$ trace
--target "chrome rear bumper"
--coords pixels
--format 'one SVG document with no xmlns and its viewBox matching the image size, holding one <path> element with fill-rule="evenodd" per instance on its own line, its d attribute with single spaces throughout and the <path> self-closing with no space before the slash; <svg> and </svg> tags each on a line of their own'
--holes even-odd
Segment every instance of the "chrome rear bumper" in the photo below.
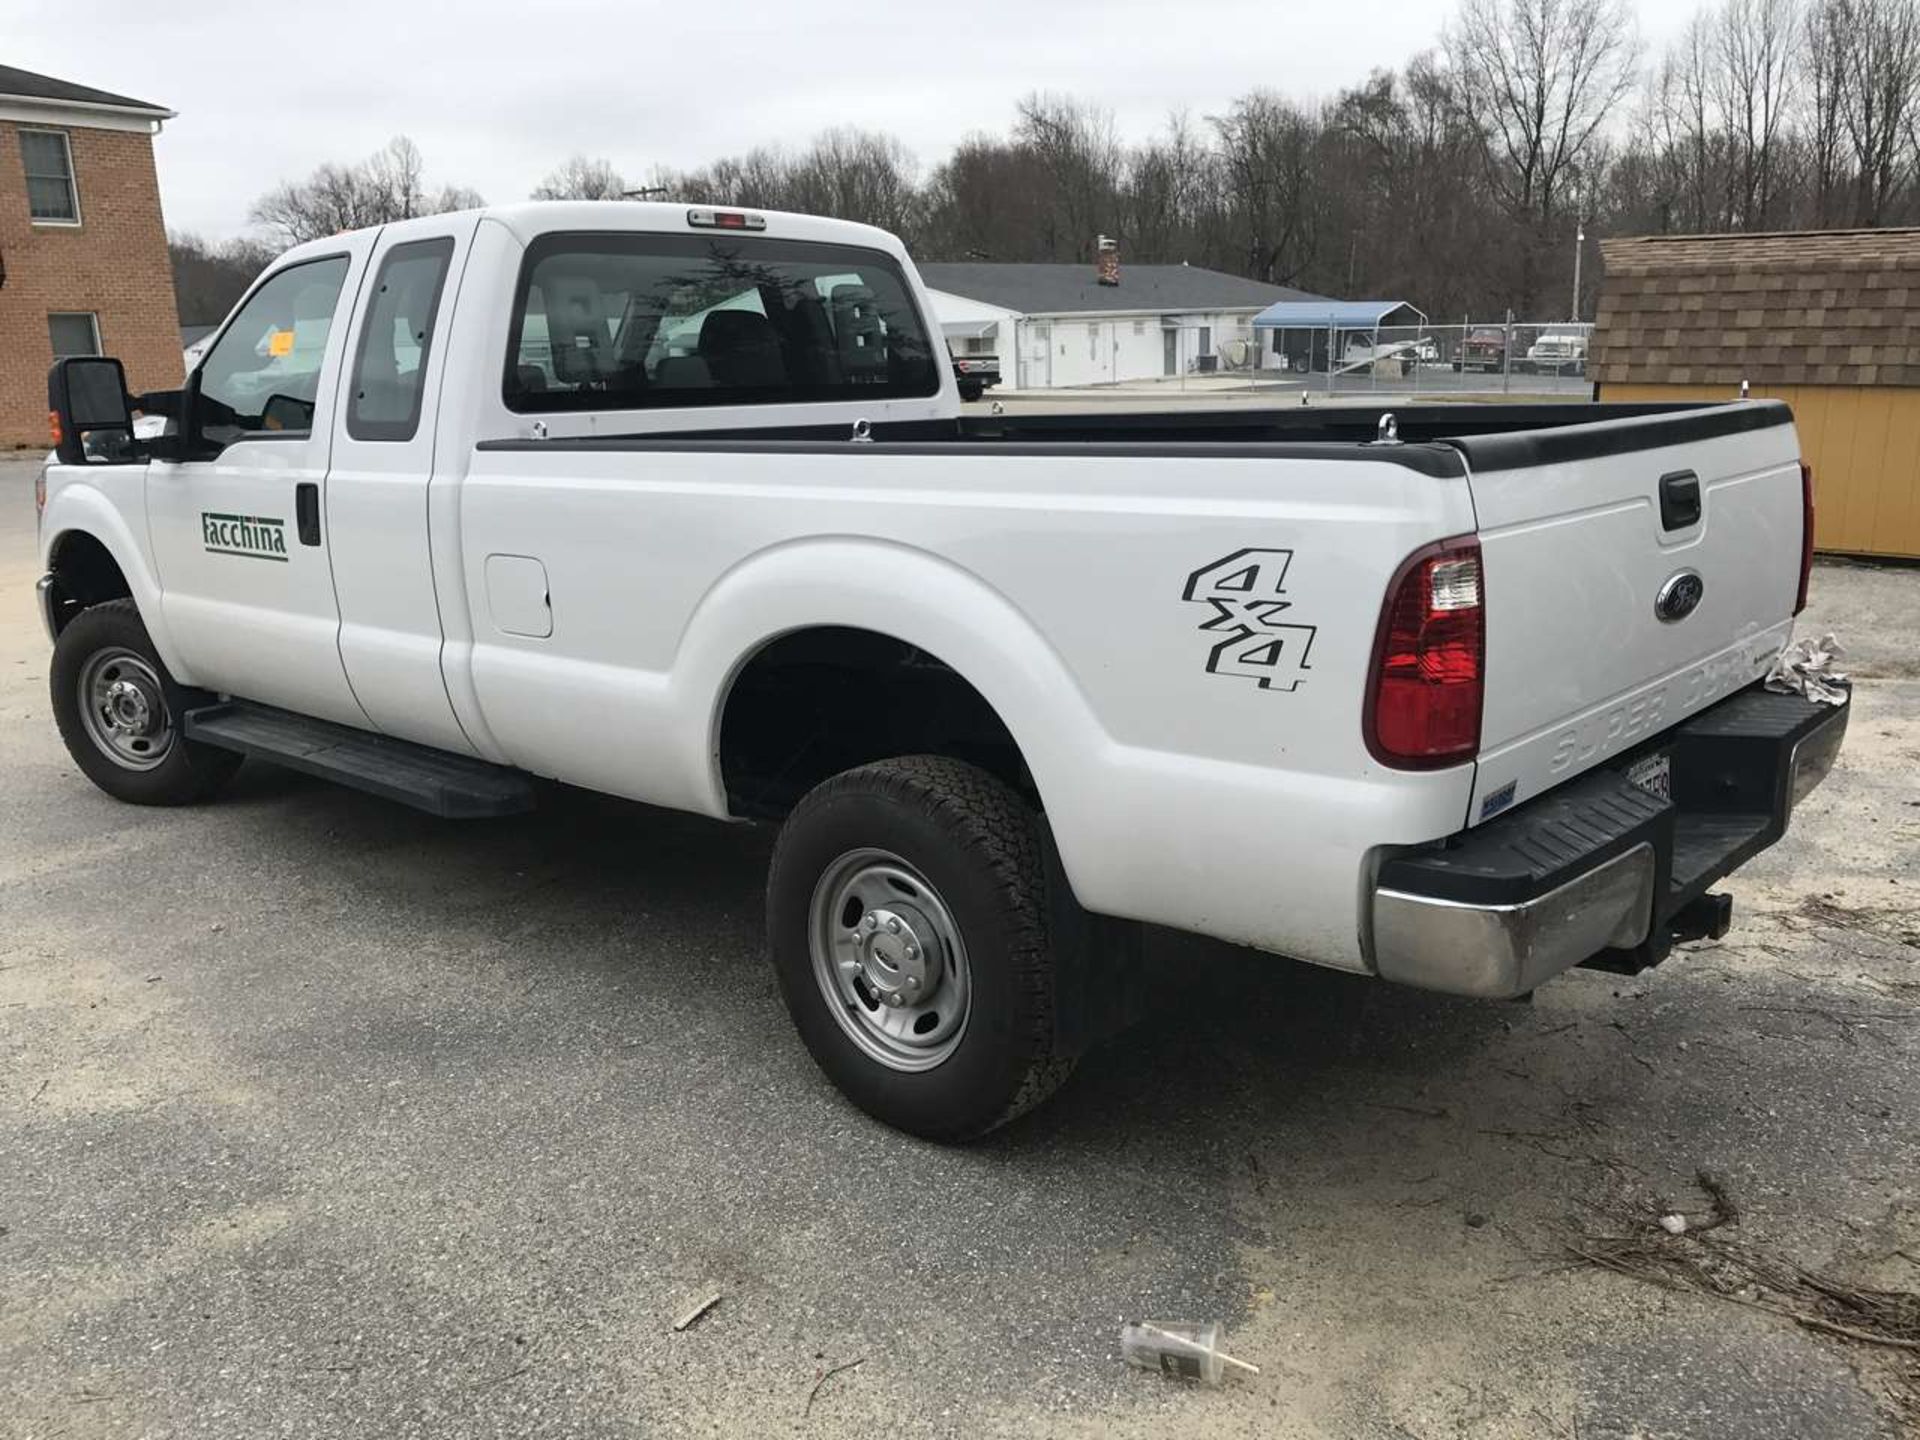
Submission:
<svg viewBox="0 0 1920 1440">
<path fill-rule="evenodd" d="M 1651 920 L 1656 864 L 1653 846 L 1643 842 L 1533 900 L 1509 904 L 1479 905 L 1387 889 L 1376 891 L 1373 914 L 1376 961 L 1381 977 L 1422 988 L 1485 998 L 1505 998 L 1521 994 L 1608 947 L 1632 948 L 1646 939 Z"/>
<path fill-rule="evenodd" d="M 1590 772 L 1444 844 L 1388 857 L 1382 864 L 1370 906 L 1372 960 L 1381 977 L 1418 987 L 1486 999 L 1521 995 L 1568 968 L 1586 964 L 1632 972 L 1663 960 L 1673 941 L 1705 934 L 1696 921 L 1709 887 L 1782 836 L 1795 806 L 1830 772 L 1839 754 L 1851 710 L 1753 688 L 1691 719 L 1648 747 L 1671 755 L 1671 797 L 1649 795 L 1612 768 Z"/>
</svg>

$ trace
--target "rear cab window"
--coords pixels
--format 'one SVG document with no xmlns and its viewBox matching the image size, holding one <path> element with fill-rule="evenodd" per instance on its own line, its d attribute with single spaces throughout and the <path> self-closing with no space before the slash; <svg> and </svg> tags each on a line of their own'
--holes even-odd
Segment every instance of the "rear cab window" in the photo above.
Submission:
<svg viewBox="0 0 1920 1440">
<path fill-rule="evenodd" d="M 455 242 L 449 236 L 394 245 L 382 261 L 361 331 L 347 421 L 348 434 L 356 440 L 400 442 L 412 439 L 419 425 L 423 384 L 438 308 Z"/>
<path fill-rule="evenodd" d="M 527 250 L 515 296 L 503 393 L 508 409 L 526 413 L 915 398 L 936 394 L 942 382 L 935 351 L 900 267 L 890 256 L 860 247 L 741 236 L 556 233 L 538 237 Z"/>
</svg>

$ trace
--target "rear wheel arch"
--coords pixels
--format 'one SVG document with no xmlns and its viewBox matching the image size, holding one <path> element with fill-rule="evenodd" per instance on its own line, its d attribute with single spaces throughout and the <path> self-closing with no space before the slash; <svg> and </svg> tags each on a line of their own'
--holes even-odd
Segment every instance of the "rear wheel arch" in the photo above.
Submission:
<svg viewBox="0 0 1920 1440">
<path fill-rule="evenodd" d="M 942 755 L 979 767 L 1039 806 L 1039 789 L 1011 727 L 979 688 L 947 660 L 895 635 L 856 626 L 814 624 L 766 638 L 736 666 L 719 700 L 715 730 L 716 758 L 727 804 L 731 813 L 765 818 L 785 815 L 799 799 L 830 776 L 901 755 Z"/>
</svg>

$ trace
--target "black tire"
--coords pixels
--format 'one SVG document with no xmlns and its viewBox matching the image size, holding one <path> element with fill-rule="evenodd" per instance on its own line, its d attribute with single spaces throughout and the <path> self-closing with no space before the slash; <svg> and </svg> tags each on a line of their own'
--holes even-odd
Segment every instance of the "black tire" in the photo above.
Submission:
<svg viewBox="0 0 1920 1440">
<path fill-rule="evenodd" d="M 214 702 L 217 697 L 176 684 L 159 658 L 132 599 L 120 599 L 91 607 L 74 616 L 56 641 L 50 671 L 50 697 L 56 723 L 72 759 L 96 786 L 118 800 L 143 805 L 185 805 L 209 799 L 231 777 L 243 758 L 234 753 L 188 741 L 179 730 L 185 711 Z M 133 768 L 96 737 L 85 713 L 80 687 L 95 656 L 125 654 L 141 661 L 158 685 L 161 719 L 166 728 L 165 744 L 140 759 L 147 768 Z"/>
<path fill-rule="evenodd" d="M 928 1139 L 951 1142 L 975 1138 L 1042 1102 L 1069 1076 L 1076 1058 L 1062 1042 L 1058 1017 L 1059 986 L 1051 945 L 1043 821 L 1011 787 L 983 770 L 949 758 L 924 756 L 882 761 L 842 773 L 811 790 L 788 817 L 774 849 L 767 889 L 770 953 L 787 1006 L 804 1042 L 823 1072 L 855 1104 L 884 1123 Z M 906 1072 L 873 1059 L 850 1034 L 859 1017 L 838 1018 L 811 953 L 815 891 L 851 853 L 882 850 L 923 875 L 953 918 L 967 957 L 971 1004 L 953 1050 L 931 1068 Z"/>
<path fill-rule="evenodd" d="M 983 397 L 985 386 L 978 382 L 961 381 L 958 385 L 960 398 L 964 402 L 977 402 Z"/>
</svg>

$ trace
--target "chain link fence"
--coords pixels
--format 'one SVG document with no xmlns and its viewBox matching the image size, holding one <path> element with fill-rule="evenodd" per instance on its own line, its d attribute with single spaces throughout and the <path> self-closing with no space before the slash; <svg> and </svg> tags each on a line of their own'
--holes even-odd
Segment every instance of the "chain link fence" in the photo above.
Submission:
<svg viewBox="0 0 1920 1440">
<path fill-rule="evenodd" d="M 1393 392 L 1402 393 L 1518 394 L 1583 400 L 1592 393 L 1586 370 L 1592 325 L 1573 322 L 1503 322 L 1384 327 L 1370 330 L 1270 331 L 1260 368 L 1282 374 L 1304 387 L 1332 394 Z"/>
<path fill-rule="evenodd" d="M 1067 326 L 1043 327 L 1032 356 L 1022 355 L 1018 375 L 1006 377 L 1022 389 L 1115 387 L 1127 390 L 1220 391 L 1274 389 L 1319 396 L 1394 395 L 1483 397 L 1511 395 L 1577 400 L 1590 399 L 1587 358 L 1592 326 L 1583 322 L 1504 321 L 1368 328 L 1254 329 L 1246 325 L 1144 326 L 1134 322 L 1096 322 L 1072 327 L 1072 347 L 1048 344 Z"/>
</svg>

